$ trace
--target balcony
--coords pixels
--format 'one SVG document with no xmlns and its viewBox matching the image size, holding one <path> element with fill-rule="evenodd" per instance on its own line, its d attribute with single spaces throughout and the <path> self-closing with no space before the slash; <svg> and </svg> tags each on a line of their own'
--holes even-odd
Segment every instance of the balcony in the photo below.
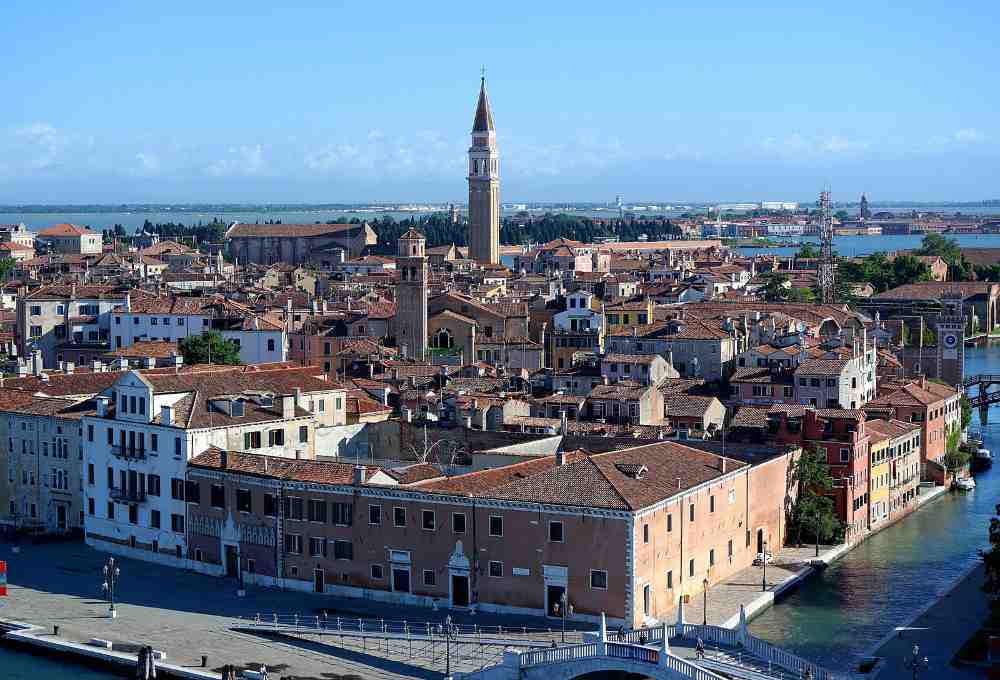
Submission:
<svg viewBox="0 0 1000 680">
<path fill-rule="evenodd" d="M 140 503 L 146 501 L 146 492 L 138 489 L 123 489 L 119 487 L 111 487 L 109 495 L 113 501 L 125 503 Z"/>
<path fill-rule="evenodd" d="M 119 458 L 134 460 L 146 460 L 145 448 L 132 447 L 120 445 L 110 447 L 113 455 Z"/>
</svg>

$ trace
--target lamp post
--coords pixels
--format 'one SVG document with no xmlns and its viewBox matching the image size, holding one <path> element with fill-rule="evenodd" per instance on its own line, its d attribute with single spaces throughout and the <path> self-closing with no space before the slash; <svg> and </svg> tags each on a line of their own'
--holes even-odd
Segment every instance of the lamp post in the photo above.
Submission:
<svg viewBox="0 0 1000 680">
<path fill-rule="evenodd" d="M 912 672 L 912 676 L 913 680 L 917 680 L 920 671 L 927 669 L 929 666 L 929 661 L 926 656 L 920 657 L 920 650 L 918 645 L 914 645 L 912 649 L 911 656 L 910 658 L 904 660 L 904 667 Z"/>
<path fill-rule="evenodd" d="M 117 615 L 115 607 L 115 600 L 114 600 L 118 577 L 120 576 L 120 569 L 113 557 L 109 557 L 108 561 L 103 567 L 102 571 L 103 577 L 102 589 L 110 603 L 109 614 L 110 618 L 115 619 Z"/>
<path fill-rule="evenodd" d="M 766 575 L 766 569 L 768 553 L 767 548 L 767 542 L 765 537 L 762 542 L 762 565 L 763 569 L 762 576 L 762 592 L 766 592 L 767 588 Z"/>
<path fill-rule="evenodd" d="M 450 641 L 452 638 L 454 626 L 453 626 L 451 617 L 448 614 L 444 626 L 444 633 L 446 641 L 446 670 L 445 677 L 447 678 L 451 676 L 450 669 Z"/>
<path fill-rule="evenodd" d="M 709 586 L 709 581 L 707 577 L 703 581 L 703 625 L 707 627 L 707 594 Z"/>
<path fill-rule="evenodd" d="M 573 608 L 572 604 L 568 602 L 568 595 L 564 592 L 560 597 L 558 602 L 553 605 L 558 616 L 560 616 L 562 625 L 561 630 L 561 642 L 565 644 L 566 621 L 567 617 L 573 615 Z"/>
</svg>

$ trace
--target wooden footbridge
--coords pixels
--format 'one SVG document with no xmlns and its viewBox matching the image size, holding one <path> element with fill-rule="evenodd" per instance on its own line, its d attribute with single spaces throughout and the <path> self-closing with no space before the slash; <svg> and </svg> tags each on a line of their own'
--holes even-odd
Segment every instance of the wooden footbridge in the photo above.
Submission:
<svg viewBox="0 0 1000 680">
<path fill-rule="evenodd" d="M 994 403 L 1000 403 L 1000 374 L 980 374 L 967 378 L 963 383 L 963 388 L 970 401 L 970 405 L 974 408 L 985 408 Z M 973 386 L 977 387 L 976 393 L 971 395 L 970 391 Z M 995 388 L 991 392 L 991 388 Z"/>
</svg>

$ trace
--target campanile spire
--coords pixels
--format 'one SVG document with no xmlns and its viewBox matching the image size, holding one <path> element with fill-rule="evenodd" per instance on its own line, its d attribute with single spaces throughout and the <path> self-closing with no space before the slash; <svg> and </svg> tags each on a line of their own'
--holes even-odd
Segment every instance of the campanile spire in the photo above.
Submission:
<svg viewBox="0 0 1000 680">
<path fill-rule="evenodd" d="M 484 70 L 471 136 L 471 145 L 469 151 L 469 223 L 468 230 L 469 258 L 485 264 L 495 264 L 499 262 L 499 240 L 501 211 L 499 187 L 499 157 L 496 141 L 495 125 L 485 81 Z"/>
</svg>

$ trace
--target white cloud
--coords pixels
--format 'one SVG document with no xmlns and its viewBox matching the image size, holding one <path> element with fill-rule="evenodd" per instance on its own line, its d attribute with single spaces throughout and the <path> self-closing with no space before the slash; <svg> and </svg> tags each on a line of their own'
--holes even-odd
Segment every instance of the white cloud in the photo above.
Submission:
<svg viewBox="0 0 1000 680">
<path fill-rule="evenodd" d="M 135 155 L 135 159 L 137 163 L 136 171 L 141 174 L 155 174 L 159 172 L 161 165 L 160 158 L 155 154 L 147 152 L 140 152 Z"/>
<path fill-rule="evenodd" d="M 51 124 L 44 122 L 34 122 L 15 130 L 15 137 L 27 148 L 29 157 L 27 161 L 28 167 L 35 170 L 42 170 L 57 164 L 61 153 L 67 144 L 67 137 Z"/>
<path fill-rule="evenodd" d="M 229 157 L 214 161 L 205 167 L 205 173 L 217 177 L 242 176 L 252 176 L 264 174 L 268 168 L 268 164 L 264 157 L 262 145 L 243 145 L 236 147 L 231 147 L 228 151 Z"/>
<path fill-rule="evenodd" d="M 974 128 L 963 128 L 954 133 L 954 140 L 959 143 L 968 144 L 977 143 L 983 141 L 985 137 L 982 132 Z"/>
<path fill-rule="evenodd" d="M 391 136 L 379 130 L 371 130 L 360 140 L 332 142 L 304 153 L 302 162 L 306 170 L 315 174 L 365 174 L 392 178 L 403 177 L 453 176 L 461 173 L 465 166 L 463 155 L 464 149 L 458 138 L 449 138 L 436 131 L 424 130 L 402 137 Z"/>
<path fill-rule="evenodd" d="M 809 157 L 844 154 L 868 149 L 867 143 L 851 139 L 843 135 L 815 136 L 808 136 L 798 132 L 794 132 L 782 138 L 772 136 L 764 138 L 757 146 L 768 155 L 775 155 L 785 157 Z"/>
</svg>

